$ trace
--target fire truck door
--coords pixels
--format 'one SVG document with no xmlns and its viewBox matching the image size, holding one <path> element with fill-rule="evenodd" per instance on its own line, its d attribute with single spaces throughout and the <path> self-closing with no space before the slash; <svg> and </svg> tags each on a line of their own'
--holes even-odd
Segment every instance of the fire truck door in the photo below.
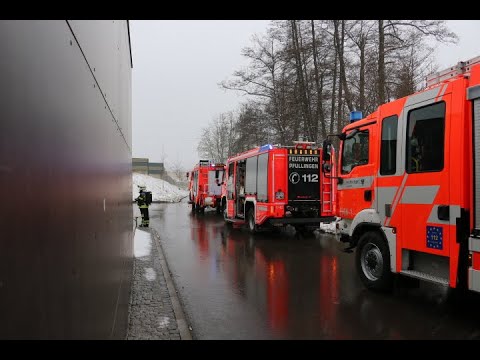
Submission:
<svg viewBox="0 0 480 360">
<path fill-rule="evenodd" d="M 441 255 L 448 256 L 450 235 L 456 220 L 455 207 L 450 206 L 450 187 L 449 178 L 450 158 L 444 154 L 449 154 L 450 143 L 449 139 L 450 127 L 449 117 L 450 107 L 450 95 L 444 95 L 441 101 L 433 99 L 405 107 L 403 113 L 402 145 L 401 152 L 403 156 L 405 169 L 402 181 L 394 200 L 393 206 L 397 203 L 401 217 L 401 229 L 398 233 L 403 248 Z M 395 226 L 394 215 L 393 213 L 391 225 Z"/>
<path fill-rule="evenodd" d="M 229 164 L 228 168 L 228 172 L 226 181 L 227 181 L 226 185 L 227 193 L 227 214 L 228 218 L 234 218 L 236 214 L 235 213 L 235 201 L 236 197 L 234 184 L 235 166 L 236 163 L 233 162 Z"/>
<path fill-rule="evenodd" d="M 342 218 L 349 219 L 353 219 L 361 210 L 373 207 L 373 180 L 372 141 L 372 125 L 359 128 L 355 135 L 343 141 L 342 146 L 340 176 L 343 180 L 338 183 L 338 201 L 341 205 L 339 209 L 339 214 Z M 353 133 L 349 132 L 346 137 Z"/>
</svg>

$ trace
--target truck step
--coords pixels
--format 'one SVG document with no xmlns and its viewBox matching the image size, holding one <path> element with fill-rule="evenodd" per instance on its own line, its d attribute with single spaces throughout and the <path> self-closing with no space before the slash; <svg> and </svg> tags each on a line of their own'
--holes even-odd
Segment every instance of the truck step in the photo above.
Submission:
<svg viewBox="0 0 480 360">
<path fill-rule="evenodd" d="M 449 280 L 442 277 L 432 275 L 422 272 L 414 270 L 402 270 L 400 273 L 407 276 L 414 278 L 420 279 L 438 284 L 444 285 L 447 286 L 449 285 Z"/>
</svg>

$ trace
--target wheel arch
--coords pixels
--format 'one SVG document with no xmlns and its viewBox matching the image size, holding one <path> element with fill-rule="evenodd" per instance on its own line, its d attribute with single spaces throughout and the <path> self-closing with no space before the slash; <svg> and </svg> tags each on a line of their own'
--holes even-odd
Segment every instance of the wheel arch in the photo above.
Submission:
<svg viewBox="0 0 480 360">
<path fill-rule="evenodd" d="M 386 243 L 388 244 L 387 239 L 384 233 L 381 229 L 381 225 L 379 224 L 367 222 L 362 222 L 357 224 L 352 233 L 350 243 L 351 241 L 351 246 L 356 247 L 361 236 L 367 232 L 372 231 L 376 231 L 380 233 Z"/>
</svg>

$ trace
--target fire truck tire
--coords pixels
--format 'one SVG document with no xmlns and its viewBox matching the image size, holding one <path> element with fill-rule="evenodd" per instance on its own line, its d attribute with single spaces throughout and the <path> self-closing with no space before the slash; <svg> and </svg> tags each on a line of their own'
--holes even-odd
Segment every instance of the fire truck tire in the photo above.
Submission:
<svg viewBox="0 0 480 360">
<path fill-rule="evenodd" d="M 257 232 L 258 231 L 258 227 L 255 223 L 255 221 L 254 208 L 250 208 L 247 215 L 247 226 L 250 233 L 253 234 Z"/>
<path fill-rule="evenodd" d="M 390 255 L 388 245 L 381 234 L 376 231 L 369 231 L 361 236 L 356 251 L 356 268 L 361 280 L 368 289 L 379 291 L 387 291 L 392 288 L 393 280 L 393 276 L 390 270 Z"/>
<path fill-rule="evenodd" d="M 191 207 L 191 211 L 194 212 L 195 212 L 196 208 L 195 203 L 192 202 Z"/>
</svg>

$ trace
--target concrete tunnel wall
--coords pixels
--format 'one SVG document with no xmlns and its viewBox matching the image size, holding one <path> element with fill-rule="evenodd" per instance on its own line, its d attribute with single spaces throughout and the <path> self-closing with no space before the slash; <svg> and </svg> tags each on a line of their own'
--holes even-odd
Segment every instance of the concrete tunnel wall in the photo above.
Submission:
<svg viewBox="0 0 480 360">
<path fill-rule="evenodd" d="M 2 201 L 0 211 L 0 339 L 123 339 L 126 335 L 133 252 L 131 121 L 131 57 L 128 21 L 59 21 L 0 21 L 0 190 Z"/>
</svg>

